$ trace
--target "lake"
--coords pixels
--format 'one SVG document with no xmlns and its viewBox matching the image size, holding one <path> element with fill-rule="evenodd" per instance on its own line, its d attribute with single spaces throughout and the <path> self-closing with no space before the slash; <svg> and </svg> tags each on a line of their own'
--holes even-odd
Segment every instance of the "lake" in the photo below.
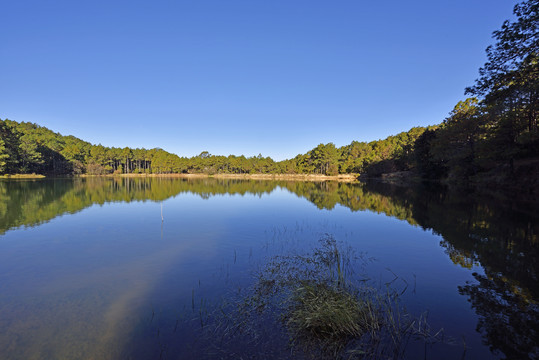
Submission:
<svg viewBox="0 0 539 360">
<path fill-rule="evenodd" d="M 378 183 L 356 183 L 243 180 L 206 178 L 199 179 L 118 177 L 0 181 L 0 353 L 2 359 L 84 359 L 341 358 L 512 359 L 539 358 L 538 254 L 539 204 L 433 187 L 401 187 Z M 360 312 L 369 299 L 376 321 L 358 333 L 312 334 L 322 328 L 310 326 L 308 332 L 300 327 L 307 297 L 320 299 L 327 289 L 329 297 L 345 295 Z"/>
</svg>

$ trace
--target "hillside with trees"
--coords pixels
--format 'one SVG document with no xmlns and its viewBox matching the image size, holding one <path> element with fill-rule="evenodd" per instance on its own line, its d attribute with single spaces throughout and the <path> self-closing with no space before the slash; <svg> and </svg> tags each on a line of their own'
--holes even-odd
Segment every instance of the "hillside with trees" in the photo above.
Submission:
<svg viewBox="0 0 539 360">
<path fill-rule="evenodd" d="M 516 179 L 521 180 L 532 188 L 539 186 L 539 132 L 537 120 L 539 108 L 539 1 L 529 0 L 514 6 L 515 21 L 504 21 L 501 29 L 492 33 L 496 43 L 487 48 L 487 62 L 479 71 L 479 78 L 465 92 L 472 97 L 459 102 L 440 125 L 426 127 L 418 127 L 385 139 L 369 142 L 354 142 L 338 148 L 333 143 L 321 144 L 304 154 L 279 162 L 261 155 L 254 157 L 213 155 L 206 152 L 191 158 L 181 157 L 161 149 L 118 148 L 91 144 L 73 136 L 64 136 L 36 124 L 0 119 L 0 174 L 37 173 L 49 175 L 82 174 L 98 175 L 143 173 L 150 174 L 190 173 L 217 174 L 364 174 L 374 177 L 389 173 L 407 172 L 423 178 L 465 183 L 482 181 L 506 184 Z"/>
<path fill-rule="evenodd" d="M 8 174 L 19 173 L 35 173 L 51 175 L 82 174 L 100 175 L 111 174 L 169 174 L 173 173 L 202 174 L 316 174 L 332 175 L 367 172 L 377 168 L 407 170 L 414 166 L 414 143 L 427 128 L 415 128 L 383 140 L 374 141 L 367 143 L 354 141 L 349 145 L 338 148 L 332 143 L 319 145 L 307 153 L 288 160 L 277 162 L 270 158 L 259 155 L 255 157 L 211 155 L 207 152 L 203 152 L 197 156 L 189 158 L 179 156 L 158 148 L 148 150 L 141 149 L 106 147 L 100 144 L 94 145 L 72 136 L 64 136 L 36 124 L 6 120 L 0 120 L 1 145 L 0 150 L 0 173 Z"/>
<path fill-rule="evenodd" d="M 537 158 L 539 154 L 539 134 L 537 121 L 539 110 L 539 1 L 527 1 L 515 6 L 514 11 L 516 18 L 515 22 L 505 21 L 501 29 L 492 33 L 496 43 L 487 48 L 487 62 L 479 71 L 480 77 L 476 80 L 474 85 L 465 89 L 467 94 L 474 96 L 458 103 L 450 114 L 436 130 L 425 132 L 416 145 L 418 157 L 418 168 L 423 176 L 466 180 L 493 175 L 513 178 L 527 175 L 516 171 L 516 164 L 530 165 L 527 171 L 537 171 Z"/>
</svg>

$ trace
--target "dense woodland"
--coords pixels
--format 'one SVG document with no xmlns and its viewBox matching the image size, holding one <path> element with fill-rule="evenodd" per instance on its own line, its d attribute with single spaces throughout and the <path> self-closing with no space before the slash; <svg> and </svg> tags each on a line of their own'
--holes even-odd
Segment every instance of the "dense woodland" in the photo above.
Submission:
<svg viewBox="0 0 539 360">
<path fill-rule="evenodd" d="M 181 157 L 161 149 L 118 148 L 94 145 L 72 136 L 64 136 L 36 124 L 0 119 L 0 174 L 35 173 L 54 175 L 77 174 L 127 174 L 136 173 L 159 174 L 179 173 L 284 174 L 319 174 L 332 175 L 353 173 L 374 176 L 402 171 L 410 171 L 424 178 L 445 179 L 464 182 L 496 176 L 509 179 L 521 175 L 526 176 L 536 171 L 539 152 L 539 132 L 537 120 L 539 108 L 539 0 L 530 0 L 516 5 L 514 9 L 515 21 L 505 21 L 501 28 L 493 33 L 495 43 L 487 48 L 487 62 L 479 71 L 479 78 L 465 92 L 472 97 L 460 101 L 441 124 L 425 128 L 418 127 L 385 139 L 369 142 L 354 142 L 342 147 L 336 147 L 333 143 L 321 144 L 311 150 L 292 159 L 277 162 L 268 157 L 219 156 L 204 152 L 192 158 Z M 517 173 L 522 164 L 534 164 L 526 168 L 527 175 Z"/>
<path fill-rule="evenodd" d="M 371 165 L 386 160 L 398 159 L 405 166 L 411 165 L 414 143 L 426 128 L 416 128 L 386 139 L 367 143 L 354 142 L 350 145 L 338 148 L 333 144 L 321 144 L 306 154 L 297 156 L 293 159 L 277 162 L 270 158 L 260 155 L 256 157 L 211 155 L 207 151 L 191 158 L 181 157 L 158 148 L 149 150 L 145 149 L 118 148 L 93 145 L 72 136 L 63 136 L 48 129 L 32 123 L 20 123 L 9 120 L 0 120 L 0 132 L 2 136 L 0 173 L 80 174 L 94 174 L 92 175 L 141 173 L 154 174 L 187 173 L 215 174 L 219 173 L 240 174 L 264 173 L 317 174 L 336 175 L 340 173 L 363 173 Z"/>
</svg>

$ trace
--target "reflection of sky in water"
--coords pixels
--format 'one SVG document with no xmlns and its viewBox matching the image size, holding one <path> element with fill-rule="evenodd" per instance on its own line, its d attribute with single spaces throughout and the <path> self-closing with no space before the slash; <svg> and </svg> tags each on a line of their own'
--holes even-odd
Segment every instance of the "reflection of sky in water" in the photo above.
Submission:
<svg viewBox="0 0 539 360">
<path fill-rule="evenodd" d="M 488 350 L 480 346 L 480 337 L 474 330 L 477 320 L 466 299 L 457 293 L 457 287 L 472 279 L 471 271 L 454 265 L 439 245 L 441 237 L 397 219 L 366 211 L 353 212 L 339 204 L 332 210 L 323 210 L 285 190 L 276 189 L 270 195 L 220 195 L 204 199 L 197 195 L 183 193 L 162 202 L 164 222 L 161 222 L 161 204 L 157 202 L 112 203 L 104 205 L 94 205 L 74 215 L 64 215 L 37 227 L 7 231 L 0 239 L 0 350 L 12 358 L 116 358 L 125 354 L 125 348 L 136 336 L 135 329 L 157 309 L 188 308 L 193 296 L 212 298 L 226 294 L 228 287 L 248 283 L 251 271 L 271 255 L 292 249 L 312 247 L 323 233 L 332 233 L 336 238 L 377 259 L 368 269 L 382 283 L 392 280 L 395 272 L 409 284 L 404 297 L 411 312 L 429 310 L 433 328 L 444 327 L 448 334 L 458 337 L 464 334 L 468 344 L 477 345 L 467 352 L 469 356 L 490 356 Z M 462 350 L 456 349 L 447 353 L 448 358 L 455 358 Z M 398 280 L 403 287 L 406 282 Z"/>
</svg>

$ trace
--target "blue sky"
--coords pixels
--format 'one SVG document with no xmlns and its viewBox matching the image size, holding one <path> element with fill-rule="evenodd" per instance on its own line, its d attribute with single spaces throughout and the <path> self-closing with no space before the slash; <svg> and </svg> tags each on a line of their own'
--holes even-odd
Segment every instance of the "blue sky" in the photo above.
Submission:
<svg viewBox="0 0 539 360">
<path fill-rule="evenodd" d="M 280 160 L 304 153 L 320 143 L 334 142 L 338 147 L 357 141 L 377 140 L 414 127 L 440 123 L 458 101 L 464 99 L 464 87 L 472 85 L 485 59 L 485 48 L 492 43 L 492 31 L 499 29 L 504 19 L 512 19 L 513 0 L 399 1 L 234 0 L 150 1 L 18 1 L 1 1 L 2 27 L 0 34 L 0 118 L 38 123 L 64 135 L 73 135 L 96 144 L 121 147 L 159 147 L 182 156 L 194 156 L 205 150 L 213 154 L 254 156 L 259 153 Z"/>
</svg>

